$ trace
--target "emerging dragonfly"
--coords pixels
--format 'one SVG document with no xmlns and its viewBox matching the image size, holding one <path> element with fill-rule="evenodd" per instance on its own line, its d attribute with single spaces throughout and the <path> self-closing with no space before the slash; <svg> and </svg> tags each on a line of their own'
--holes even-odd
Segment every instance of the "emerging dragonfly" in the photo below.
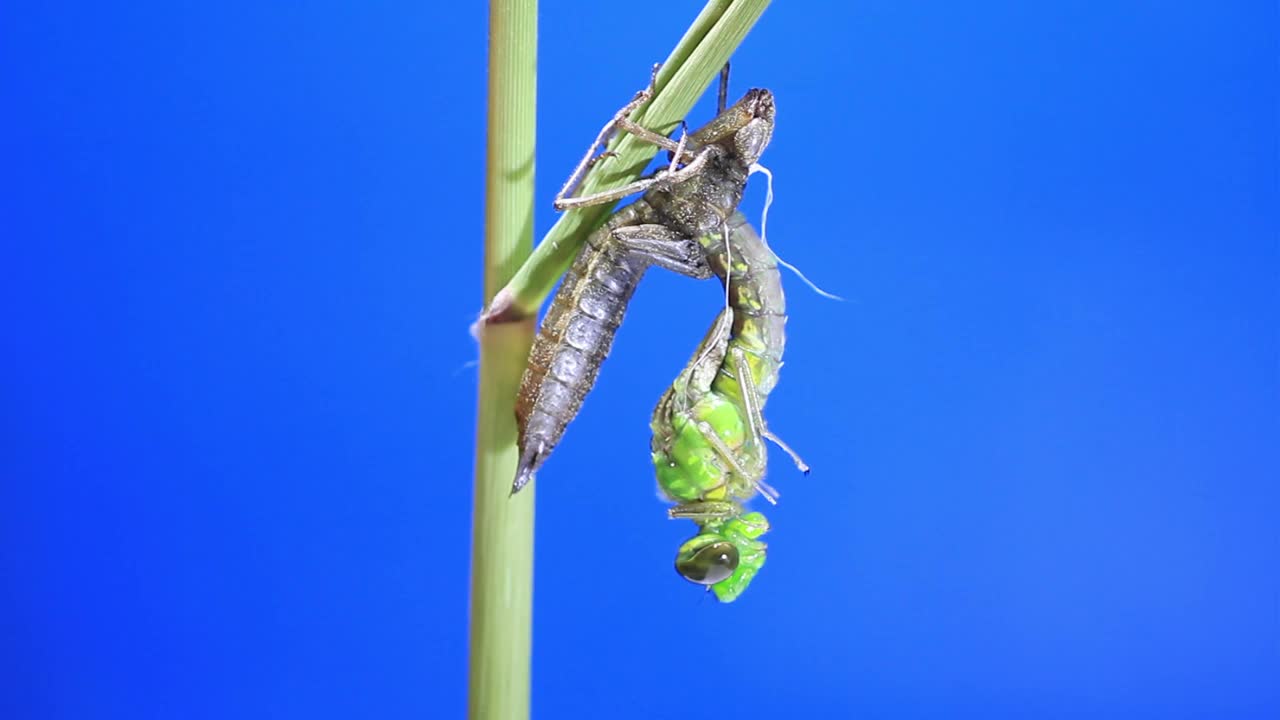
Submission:
<svg viewBox="0 0 1280 720">
<path fill-rule="evenodd" d="M 688 518 L 700 524 L 698 534 L 683 544 L 676 555 L 676 569 L 687 580 L 709 586 L 721 602 L 731 602 L 743 592 L 764 563 L 766 546 L 757 539 L 770 528 L 762 513 L 744 511 L 742 504 L 759 493 L 772 503 L 778 495 L 764 480 L 767 463 L 766 438 L 788 453 L 802 473 L 810 470 L 797 454 L 769 430 L 761 413 L 768 395 L 777 383 L 785 342 L 785 301 L 775 255 L 738 212 L 725 224 L 724 233 L 704 235 L 701 240 L 713 269 L 726 286 L 727 303 L 690 362 L 659 401 L 652 418 L 652 458 L 661 492 L 678 504 L 669 511 L 670 518 Z"/>
<path fill-rule="evenodd" d="M 772 96 L 767 90 L 751 89 L 740 101 L 693 134 L 683 134 L 678 142 L 635 124 L 627 116 L 651 96 L 657 67 L 648 88 L 638 93 L 604 128 L 557 196 L 557 210 L 609 202 L 643 190 L 644 196 L 613 214 L 602 227 L 591 234 L 561 284 L 534 343 L 516 402 L 520 457 L 512 489 L 514 494 L 529 482 L 557 444 L 594 383 L 639 280 L 651 264 L 697 278 L 709 278 L 712 273 L 699 238 L 724 233 L 725 223 L 740 203 L 749 172 L 771 137 L 774 109 Z M 595 154 L 616 130 L 623 130 L 671 152 L 671 164 L 648 177 L 618 188 L 590 196 L 572 197 L 588 168 L 610 154 Z"/>
</svg>

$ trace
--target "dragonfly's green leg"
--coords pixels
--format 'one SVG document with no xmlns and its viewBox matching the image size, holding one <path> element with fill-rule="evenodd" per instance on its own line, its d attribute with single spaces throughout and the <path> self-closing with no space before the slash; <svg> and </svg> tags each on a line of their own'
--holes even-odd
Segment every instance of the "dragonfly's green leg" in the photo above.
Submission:
<svg viewBox="0 0 1280 720">
<path fill-rule="evenodd" d="M 663 225 L 653 224 L 643 224 L 614 228 L 610 235 L 622 248 L 645 258 L 654 265 L 697 279 L 707 279 L 713 274 L 701 245 L 695 240 L 684 236 Z"/>
<path fill-rule="evenodd" d="M 721 520 L 739 515 L 742 511 L 741 506 L 732 501 L 707 500 L 684 503 L 668 509 L 670 519 L 688 519 L 698 521 Z"/>
<path fill-rule="evenodd" d="M 738 382 L 742 390 L 742 395 L 753 436 L 766 438 L 775 443 L 789 455 L 799 470 L 806 475 L 810 473 L 810 468 L 793 449 L 768 429 L 762 414 L 759 393 L 742 348 L 736 347 L 731 350 L 731 356 Z"/>
<path fill-rule="evenodd" d="M 728 465 L 731 472 L 756 487 L 764 498 L 771 504 L 776 504 L 779 494 L 777 490 L 765 483 L 762 476 L 764 472 L 750 472 L 744 468 L 738 460 L 734 450 L 726 444 L 710 423 L 704 421 L 698 423 L 696 427 L 706 441 L 716 453 L 718 457 Z M 752 436 L 750 440 L 757 447 L 761 447 L 761 440 L 754 423 L 748 422 Z"/>
<path fill-rule="evenodd" d="M 701 421 L 696 426 L 698 430 L 717 455 L 729 466 L 731 472 L 742 478 L 752 480 L 752 476 L 748 472 L 738 461 L 734 450 L 728 446 L 720 435 L 709 422 Z"/>
</svg>

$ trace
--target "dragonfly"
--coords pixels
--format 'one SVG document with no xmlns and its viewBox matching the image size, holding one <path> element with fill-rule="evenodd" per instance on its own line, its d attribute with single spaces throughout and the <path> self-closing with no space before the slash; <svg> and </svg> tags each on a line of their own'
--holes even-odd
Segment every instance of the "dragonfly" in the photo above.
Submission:
<svg viewBox="0 0 1280 720">
<path fill-rule="evenodd" d="M 639 192 L 642 197 L 611 215 L 601 227 L 591 233 L 564 278 L 534 342 L 516 400 L 519 458 L 511 494 L 528 485 L 560 441 L 596 380 L 637 285 L 648 268 L 654 265 L 702 280 L 714 275 L 700 238 L 722 234 L 741 200 L 750 171 L 771 138 L 775 110 L 771 92 L 755 88 L 694 133 L 682 132 L 678 141 L 646 129 L 628 118 L 630 114 L 652 96 L 657 73 L 656 65 L 647 88 L 641 91 L 606 124 L 555 199 L 558 210 L 612 202 Z M 591 195 L 573 195 L 589 167 L 610 157 L 610 152 L 598 153 L 615 131 L 625 131 L 670 152 L 670 165 L 632 183 Z M 723 80 L 720 105 L 724 106 Z"/>
<path fill-rule="evenodd" d="M 713 270 L 726 286 L 726 304 L 686 367 L 658 402 L 651 420 L 651 452 L 661 494 L 677 504 L 668 511 L 671 518 L 687 518 L 699 524 L 698 533 L 680 546 L 675 561 L 676 572 L 691 582 L 708 586 L 720 602 L 732 602 L 744 591 L 764 564 L 767 546 L 758 538 L 770 529 L 762 512 L 745 512 L 743 504 L 758 494 L 775 504 L 779 493 L 764 481 L 767 465 L 766 439 L 781 447 L 805 475 L 810 467 L 767 426 L 762 412 L 766 399 L 777 383 L 785 344 L 786 307 L 777 258 L 739 212 L 726 222 L 723 233 L 702 236 L 701 241 Z"/>
</svg>

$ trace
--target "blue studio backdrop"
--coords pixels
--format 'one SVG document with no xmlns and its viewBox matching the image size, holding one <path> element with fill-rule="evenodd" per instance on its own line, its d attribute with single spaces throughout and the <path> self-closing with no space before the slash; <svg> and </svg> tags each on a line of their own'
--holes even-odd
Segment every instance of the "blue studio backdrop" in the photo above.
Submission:
<svg viewBox="0 0 1280 720">
<path fill-rule="evenodd" d="M 777 177 L 768 237 L 778 253 L 846 302 L 826 301 L 786 274 L 791 315 L 786 369 L 767 409 L 771 424 L 815 469 L 803 478 L 775 451 L 770 481 L 781 490 L 767 566 L 739 602 L 720 606 L 674 574 L 670 559 L 690 527 L 666 520 L 648 460 L 648 414 L 718 311 L 720 287 L 654 271 L 644 280 L 596 390 L 538 481 L 532 714 L 538 718 L 1053 717 L 1266 718 L 1280 717 L 1280 433 L 1276 5 L 1268 2 L 866 2 L 774 3 L 734 59 L 733 92 L 769 86 L 778 98 L 778 130 L 764 160 Z M 143 3 L 6 3 L 0 11 L 0 243 L 0 638 L 0 718 L 452 718 L 464 715 L 476 347 L 466 331 L 481 302 L 486 7 L 483 2 Z M 556 220 L 550 200 L 596 131 L 676 42 L 702 4 L 542 2 L 540 32 L 536 237 Z M 765 192 L 757 175 L 743 208 L 758 220 Z M 692 114 L 696 126 L 715 109 L 710 96 Z"/>
</svg>

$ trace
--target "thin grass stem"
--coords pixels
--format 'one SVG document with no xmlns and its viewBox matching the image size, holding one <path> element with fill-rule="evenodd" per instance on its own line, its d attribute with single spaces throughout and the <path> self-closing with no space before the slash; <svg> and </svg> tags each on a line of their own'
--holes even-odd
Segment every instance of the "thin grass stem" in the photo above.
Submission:
<svg viewBox="0 0 1280 720">
<path fill-rule="evenodd" d="M 472 720 L 523 720 L 529 716 L 534 489 L 509 498 L 509 490 L 517 459 L 514 402 L 535 326 L 531 320 L 486 327 L 478 334 L 480 352 L 474 495 L 470 623 L 469 716 Z M 492 0 L 490 5 L 484 283 L 484 299 L 487 304 L 527 258 L 532 247 L 536 82 L 537 0 Z"/>
</svg>

